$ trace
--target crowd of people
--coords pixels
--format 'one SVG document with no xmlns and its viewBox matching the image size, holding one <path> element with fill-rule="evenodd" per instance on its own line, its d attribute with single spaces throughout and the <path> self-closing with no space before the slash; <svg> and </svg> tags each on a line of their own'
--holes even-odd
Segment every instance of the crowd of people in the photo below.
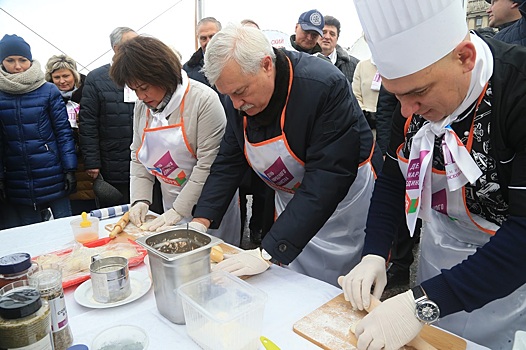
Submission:
<svg viewBox="0 0 526 350">
<path fill-rule="evenodd" d="M 57 219 L 99 207 L 130 203 L 130 221 L 147 231 L 160 231 L 183 223 L 238 247 L 246 220 L 246 195 L 253 195 L 250 237 L 256 247 L 228 257 L 214 267 L 240 276 L 260 274 L 275 264 L 341 287 L 346 298 L 355 309 L 368 309 L 373 298 L 381 298 L 386 286 L 408 286 L 414 245 L 420 243 L 417 285 L 384 301 L 355 326 L 359 349 L 398 349 L 416 336 L 425 324 L 433 324 L 492 349 L 511 349 L 516 330 L 526 330 L 526 281 L 523 251 L 526 247 L 526 138 L 523 118 L 526 108 L 526 47 L 525 6 L 523 0 L 490 0 L 490 29 L 468 31 L 465 12 L 459 0 L 353 0 L 372 56 L 361 62 L 338 45 L 341 22 L 314 9 L 301 13 L 290 38 L 291 51 L 273 47 L 257 23 L 250 19 L 223 27 L 217 19 L 206 16 L 196 26 L 199 48 L 184 65 L 177 51 L 154 37 L 140 35 L 128 27 L 118 27 L 110 34 L 113 61 L 82 76 L 72 58 L 65 55 L 52 56 L 43 69 L 22 37 L 7 34 L 0 41 L 0 201 L 1 229 L 44 221 L 49 212 Z M 160 214 L 153 221 L 145 220 L 150 210 Z M 414 12 L 398 10 L 407 6 L 418 7 Z"/>
</svg>

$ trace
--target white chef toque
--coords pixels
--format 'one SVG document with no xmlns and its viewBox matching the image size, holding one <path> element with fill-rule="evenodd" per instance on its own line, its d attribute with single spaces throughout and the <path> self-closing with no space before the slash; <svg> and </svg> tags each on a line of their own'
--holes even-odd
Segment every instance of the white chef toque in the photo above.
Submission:
<svg viewBox="0 0 526 350">
<path fill-rule="evenodd" d="M 409 75 L 429 66 L 442 58 L 454 49 L 466 36 L 468 32 L 466 21 L 466 14 L 462 5 L 462 0 L 353 0 L 374 61 L 381 75 L 389 80 Z"/>
</svg>

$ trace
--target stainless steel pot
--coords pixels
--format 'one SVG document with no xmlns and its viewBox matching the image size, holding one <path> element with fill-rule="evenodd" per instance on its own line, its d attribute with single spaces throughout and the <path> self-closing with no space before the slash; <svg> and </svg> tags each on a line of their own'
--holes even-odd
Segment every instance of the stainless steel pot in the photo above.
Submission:
<svg viewBox="0 0 526 350">
<path fill-rule="evenodd" d="M 170 321 L 177 324 L 185 324 L 181 298 L 177 292 L 178 287 L 185 283 L 209 273 L 211 269 L 210 257 L 211 247 L 223 243 L 221 239 L 192 229 L 188 227 L 182 227 L 138 238 L 136 242 L 146 248 L 148 252 L 156 302 L 159 312 Z"/>
</svg>

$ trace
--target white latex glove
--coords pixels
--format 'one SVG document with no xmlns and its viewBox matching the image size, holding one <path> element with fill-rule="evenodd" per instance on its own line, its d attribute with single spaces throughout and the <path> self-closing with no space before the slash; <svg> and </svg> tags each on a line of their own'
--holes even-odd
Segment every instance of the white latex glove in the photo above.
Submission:
<svg viewBox="0 0 526 350">
<path fill-rule="evenodd" d="M 225 259 L 213 267 L 213 271 L 222 270 L 231 273 L 236 276 L 255 275 L 266 271 L 271 264 L 262 258 L 260 247 L 252 250 L 248 250 L 235 254 L 224 254 Z"/>
<path fill-rule="evenodd" d="M 170 227 L 178 223 L 183 217 L 172 208 L 161 215 L 152 221 L 148 223 L 141 226 L 141 229 L 148 231 L 155 231 L 159 232 L 165 230 Z"/>
<path fill-rule="evenodd" d="M 130 221 L 138 227 L 140 227 L 145 220 L 146 214 L 147 214 L 149 209 L 149 205 L 143 202 L 137 202 L 130 208 L 129 213 L 129 217 Z"/>
<path fill-rule="evenodd" d="M 417 336 L 424 325 L 417 318 L 415 314 L 416 305 L 413 292 L 409 290 L 386 300 L 378 306 L 367 315 L 357 324 L 355 333 L 358 339 L 357 346 L 358 350 L 374 350 L 378 349 L 393 350 L 399 349 Z"/>
<path fill-rule="evenodd" d="M 344 292 L 345 300 L 349 301 L 353 307 L 361 310 L 368 309 L 370 305 L 370 299 L 371 289 L 374 283 L 374 291 L 371 293 L 379 300 L 387 283 L 386 266 L 384 258 L 377 255 L 367 255 L 362 258 L 361 262 L 352 269 L 343 279 L 338 281 Z"/>
<path fill-rule="evenodd" d="M 188 223 L 188 226 L 193 229 L 200 232 L 205 233 L 207 232 L 207 227 L 203 224 L 199 222 L 195 221 L 192 221 Z"/>
</svg>

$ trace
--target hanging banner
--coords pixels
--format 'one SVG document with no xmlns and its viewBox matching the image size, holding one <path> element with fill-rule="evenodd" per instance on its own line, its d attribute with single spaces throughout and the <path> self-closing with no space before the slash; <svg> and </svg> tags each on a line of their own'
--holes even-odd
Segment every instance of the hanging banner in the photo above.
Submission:
<svg viewBox="0 0 526 350">
<path fill-rule="evenodd" d="M 294 51 L 290 43 L 290 35 L 287 34 L 280 31 L 274 30 L 263 30 L 263 32 L 273 47 L 278 48 L 285 48 L 286 50 L 290 50 Z"/>
</svg>

